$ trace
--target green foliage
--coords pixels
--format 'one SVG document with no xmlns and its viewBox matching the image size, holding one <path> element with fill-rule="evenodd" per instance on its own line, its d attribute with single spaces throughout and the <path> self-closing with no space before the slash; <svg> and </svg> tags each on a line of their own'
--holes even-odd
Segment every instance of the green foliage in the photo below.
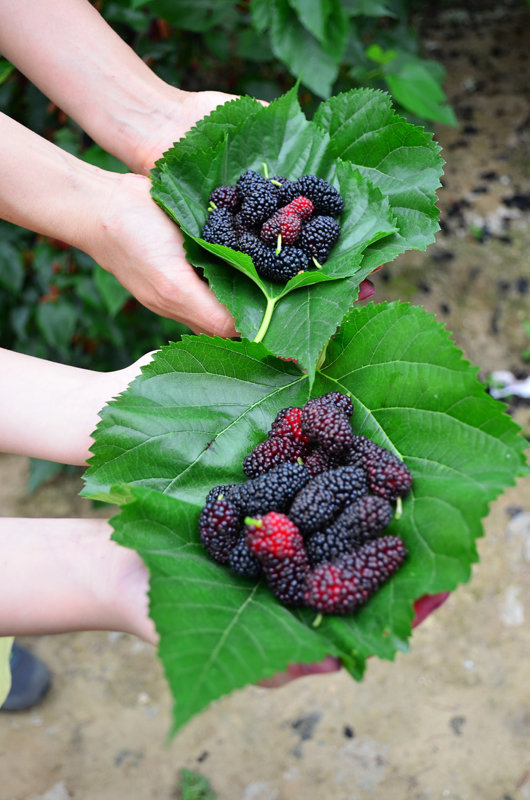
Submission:
<svg viewBox="0 0 530 800">
<path fill-rule="evenodd" d="M 411 4 L 405 0 L 372 3 L 365 0 L 250 0 L 239 4 L 230 0 L 191 2 L 187 0 L 122 0 L 103 4 L 102 12 L 114 25 L 132 27 L 136 36 L 136 47 L 146 54 L 166 76 L 171 56 L 166 44 L 174 39 L 180 56 L 179 83 L 186 82 L 186 62 L 193 68 L 197 59 L 209 72 L 217 60 L 229 68 L 231 92 L 255 94 L 271 101 L 289 86 L 289 77 L 299 80 L 317 98 L 322 99 L 359 85 L 388 89 L 406 111 L 420 118 L 452 125 L 457 124 L 442 89 L 444 74 L 440 64 L 420 58 L 418 35 L 410 24 Z M 171 27 L 163 31 L 163 41 L 157 41 L 152 17 L 161 19 Z M 384 54 L 383 60 L 375 58 L 380 67 L 374 68 L 374 53 Z"/>
<path fill-rule="evenodd" d="M 308 121 L 301 109 L 294 89 L 265 108 L 247 99 L 231 101 L 204 118 L 185 138 L 178 142 L 158 161 L 152 173 L 154 198 L 185 232 L 188 260 L 203 271 L 221 302 L 235 315 L 238 330 L 248 339 L 262 341 L 276 355 L 295 358 L 313 375 L 318 355 L 356 298 L 360 282 L 374 269 L 409 248 L 424 249 L 432 242 L 439 223 L 435 202 L 443 163 L 431 135 L 395 115 L 387 94 L 373 90 L 353 90 L 321 104 L 312 121 Z M 260 279 L 249 256 L 199 238 L 207 216 L 208 197 L 212 189 L 221 184 L 235 184 L 239 175 L 249 168 L 260 170 L 264 161 L 270 173 L 293 178 L 313 172 L 335 185 L 345 199 L 345 209 L 341 219 L 341 237 L 323 268 L 295 276 L 285 286 Z"/>
<path fill-rule="evenodd" d="M 397 302 L 353 309 L 329 344 L 312 389 L 308 377 L 295 363 L 274 358 L 262 344 L 193 336 L 163 348 L 124 394 L 105 408 L 97 429 L 84 494 L 124 505 L 113 522 L 116 541 L 139 552 L 150 572 L 150 612 L 160 635 L 159 654 L 175 699 L 174 731 L 217 697 L 286 668 L 287 663 L 318 661 L 327 654 L 337 655 L 355 678 L 361 679 L 369 654 L 392 660 L 397 652 L 407 650 L 415 598 L 452 589 L 469 578 L 488 504 L 524 470 L 524 440 L 502 405 L 487 395 L 472 366 L 463 359 L 444 328 L 421 309 Z M 206 493 L 216 484 L 243 481 L 242 459 L 265 435 L 278 410 L 331 390 L 349 393 L 354 403 L 353 428 L 393 451 L 406 461 L 414 477 L 413 490 L 403 503 L 403 514 L 388 530 L 403 537 L 409 552 L 406 564 L 358 613 L 347 617 L 329 617 L 313 628 L 314 612 L 285 609 L 262 584 L 240 578 L 210 560 L 198 540 L 197 521 Z"/>
</svg>

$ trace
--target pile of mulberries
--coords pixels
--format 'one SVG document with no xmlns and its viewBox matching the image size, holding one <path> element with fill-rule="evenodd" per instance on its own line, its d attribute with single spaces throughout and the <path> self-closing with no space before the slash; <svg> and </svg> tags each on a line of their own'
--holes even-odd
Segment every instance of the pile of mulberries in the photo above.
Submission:
<svg viewBox="0 0 530 800">
<path fill-rule="evenodd" d="M 235 186 L 218 186 L 209 196 L 209 214 L 201 235 L 205 241 L 226 246 L 249 255 L 259 275 L 274 282 L 284 283 L 297 274 L 322 265 L 340 236 L 341 227 L 338 220 L 344 209 L 343 199 L 337 190 L 326 181 L 314 175 L 304 175 L 293 181 L 279 175 L 268 179 L 252 170 L 248 170 L 239 177 Z"/>
<path fill-rule="evenodd" d="M 310 400 L 302 407 L 283 408 L 276 416 L 265 439 L 254 447 L 242 463 L 247 480 L 242 483 L 216 486 L 209 492 L 199 520 L 200 540 L 213 560 L 226 565 L 239 576 L 264 579 L 272 592 L 284 605 L 293 607 L 307 606 L 322 614 L 349 614 L 366 602 L 406 559 L 406 549 L 401 538 L 383 533 L 393 516 L 394 507 L 408 492 L 412 483 L 411 473 L 402 460 L 366 437 L 354 433 L 351 423 L 353 404 L 348 396 L 339 392 L 331 392 Z"/>
</svg>

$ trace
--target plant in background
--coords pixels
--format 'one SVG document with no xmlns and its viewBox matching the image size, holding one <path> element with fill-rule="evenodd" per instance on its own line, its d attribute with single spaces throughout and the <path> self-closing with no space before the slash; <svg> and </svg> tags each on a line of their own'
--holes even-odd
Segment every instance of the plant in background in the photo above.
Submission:
<svg viewBox="0 0 530 800">
<path fill-rule="evenodd" d="M 228 82 L 224 88 L 235 93 L 248 93 L 271 101 L 289 86 L 289 77 L 300 81 L 317 101 L 357 86 L 371 86 L 389 90 L 403 110 L 415 118 L 455 125 L 456 119 L 443 91 L 444 69 L 439 63 L 421 57 L 419 36 L 411 23 L 413 4 L 404 0 L 384 0 L 375 3 L 364 0 L 253 0 L 237 3 L 232 0 L 207 0 L 199 5 L 183 0 L 115 0 L 100 3 L 102 12 L 110 22 L 134 33 L 136 48 L 166 80 L 173 65 L 172 80 L 185 88 L 192 87 L 215 71 L 218 81 L 223 67 Z"/>
</svg>

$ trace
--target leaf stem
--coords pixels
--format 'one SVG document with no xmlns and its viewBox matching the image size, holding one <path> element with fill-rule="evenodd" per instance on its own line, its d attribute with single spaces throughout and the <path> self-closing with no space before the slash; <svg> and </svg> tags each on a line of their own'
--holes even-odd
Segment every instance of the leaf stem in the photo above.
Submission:
<svg viewBox="0 0 530 800">
<path fill-rule="evenodd" d="M 262 164 L 264 175 L 264 176 L 267 180 L 269 176 L 268 170 L 268 167 L 266 163 L 267 162 L 262 162 Z"/>
<path fill-rule="evenodd" d="M 267 304 L 265 312 L 259 329 L 253 341 L 256 342 L 261 342 L 263 339 L 268 329 L 272 316 L 275 305 L 278 298 L 268 297 L 267 300 Z"/>
</svg>

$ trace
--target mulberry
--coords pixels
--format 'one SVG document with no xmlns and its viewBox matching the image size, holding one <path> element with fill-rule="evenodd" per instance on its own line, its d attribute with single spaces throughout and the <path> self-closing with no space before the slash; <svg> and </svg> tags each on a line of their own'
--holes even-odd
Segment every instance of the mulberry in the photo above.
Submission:
<svg viewBox="0 0 530 800">
<path fill-rule="evenodd" d="M 340 409 L 349 417 L 351 417 L 353 413 L 353 404 L 351 398 L 345 394 L 337 391 L 333 391 L 312 399 L 306 403 L 306 406 L 310 404 L 313 405 L 332 405 Z"/>
<path fill-rule="evenodd" d="M 289 511 L 289 516 L 304 535 L 327 527 L 346 505 L 352 503 L 368 492 L 367 480 L 364 471 L 356 467 L 344 466 L 317 475 L 296 494 Z"/>
<path fill-rule="evenodd" d="M 303 250 L 320 265 L 326 262 L 331 250 L 338 240 L 340 235 L 341 227 L 337 220 L 330 216 L 317 216 L 310 220 L 302 227 L 299 240 L 299 246 Z"/>
<path fill-rule="evenodd" d="M 243 462 L 243 471 L 250 478 L 254 478 L 266 472 L 282 463 L 291 462 L 296 462 L 303 452 L 303 446 L 298 445 L 294 440 L 288 437 L 275 437 L 263 441 L 257 444 L 253 449 L 245 458 Z"/>
<path fill-rule="evenodd" d="M 213 209 L 210 213 L 202 231 L 202 238 L 206 241 L 215 244 L 220 244 L 234 249 L 238 249 L 238 238 L 234 229 L 232 215 L 228 209 L 222 207 Z"/>
<path fill-rule="evenodd" d="M 277 256 L 279 268 L 279 272 L 282 281 L 286 281 L 298 274 L 305 271 L 309 268 L 309 259 L 306 253 L 297 247 L 285 246 Z"/>
<path fill-rule="evenodd" d="M 303 597 L 310 568 L 305 550 L 303 538 L 296 527 L 288 517 L 281 513 L 271 512 L 259 519 L 246 521 L 246 541 L 250 551 L 260 560 L 266 580 L 274 595 L 286 606 L 298 606 L 303 604 Z"/>
<path fill-rule="evenodd" d="M 340 408 L 330 402 L 325 403 L 312 400 L 305 405 L 301 414 L 301 427 L 303 432 L 310 440 L 315 442 L 323 449 L 336 456 L 351 447 L 353 440 L 353 433 L 348 415 Z"/>
<path fill-rule="evenodd" d="M 260 225 L 272 215 L 277 207 L 277 202 L 278 192 L 277 188 L 264 178 L 259 181 L 255 179 L 251 191 L 244 194 L 241 206 L 241 220 L 248 226 L 256 227 Z"/>
<path fill-rule="evenodd" d="M 342 533 L 350 536 L 356 547 L 377 536 L 387 527 L 392 518 L 392 507 L 388 501 L 381 497 L 367 494 L 345 508 L 342 512 L 328 529 L 328 533 Z"/>
<path fill-rule="evenodd" d="M 348 614 L 366 602 L 397 570 L 406 559 L 406 547 L 399 537 L 384 536 L 364 544 L 359 550 L 342 556 L 336 562 L 327 562 L 318 566 L 309 574 L 304 599 L 307 605 L 323 614 Z"/>
<path fill-rule="evenodd" d="M 297 463 L 284 463 L 255 478 L 237 486 L 234 490 L 232 502 L 240 507 L 246 516 L 260 516 L 272 510 L 282 512 L 286 511 L 292 499 L 309 480 L 309 476 L 305 467 Z"/>
<path fill-rule="evenodd" d="M 351 447 L 348 451 L 346 460 L 348 464 L 359 466 L 364 469 L 368 476 L 370 491 L 388 500 L 393 501 L 400 497 L 404 497 L 408 492 L 412 483 L 412 476 L 408 468 L 403 461 L 385 448 L 362 436 L 354 436 Z"/>
<path fill-rule="evenodd" d="M 337 217 L 341 215 L 344 209 L 344 202 L 339 192 L 325 180 L 313 175 L 305 175 L 294 181 L 286 181 L 279 189 L 279 201 L 282 205 L 286 205 L 300 195 L 309 198 L 313 203 L 315 213 L 319 215 L 329 215 L 333 217 Z"/>
<path fill-rule="evenodd" d="M 249 549 L 245 536 L 242 536 L 230 553 L 228 561 L 229 566 L 233 572 L 243 577 L 252 579 L 259 578 L 262 574 L 262 569 L 261 564 L 254 554 Z"/>
<path fill-rule="evenodd" d="M 240 512 L 236 505 L 224 497 L 218 497 L 207 502 L 201 512 L 199 520 L 199 530 L 200 540 L 212 558 L 219 563 L 227 563 L 233 548 L 237 543 L 240 537 Z"/>
<path fill-rule="evenodd" d="M 285 247 L 279 255 L 251 233 L 241 235 L 239 242 L 239 249 L 250 256 L 258 274 L 262 277 L 271 281 L 285 283 L 301 270 L 308 266 L 308 256 L 301 251 L 296 250 L 295 259 L 289 251 L 296 249 Z"/>
<path fill-rule="evenodd" d="M 307 444 L 309 441 L 308 437 L 302 432 L 300 420 L 302 409 L 298 407 L 288 407 L 281 410 L 277 415 L 272 424 L 268 434 L 270 438 L 283 436 L 287 436 L 301 444 Z"/>
<path fill-rule="evenodd" d="M 334 468 L 340 466 L 340 460 L 321 447 L 317 447 L 304 459 L 304 465 L 311 477 L 315 477 L 320 474 Z"/>
<path fill-rule="evenodd" d="M 239 195 L 236 186 L 223 186 L 218 187 L 212 191 L 209 197 L 209 201 L 214 207 L 221 208 L 226 208 L 233 212 L 238 208 L 240 201 Z"/>
<path fill-rule="evenodd" d="M 310 535 L 306 542 L 306 550 L 310 564 L 313 567 L 329 561 L 335 561 L 344 555 L 351 552 L 354 548 L 351 538 L 343 533 L 330 533 L 329 529 L 325 531 L 318 531 Z"/>
</svg>

